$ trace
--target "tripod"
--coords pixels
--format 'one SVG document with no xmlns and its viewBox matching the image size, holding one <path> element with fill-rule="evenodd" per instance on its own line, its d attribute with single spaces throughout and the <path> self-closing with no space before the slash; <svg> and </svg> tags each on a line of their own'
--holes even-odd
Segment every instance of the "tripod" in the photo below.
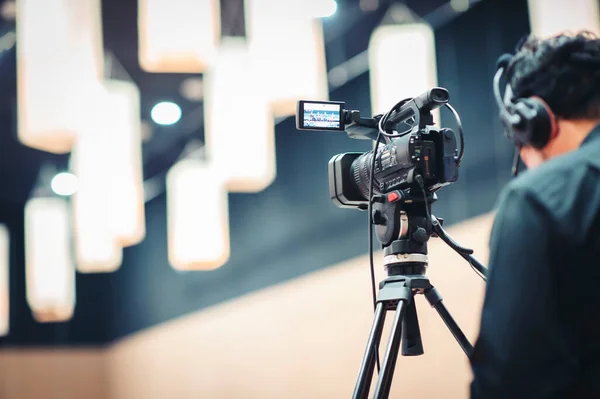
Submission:
<svg viewBox="0 0 600 399">
<path fill-rule="evenodd" d="M 376 234 L 384 249 L 384 266 L 388 276 L 380 283 L 373 322 L 354 391 L 353 399 L 368 399 L 374 369 L 376 356 L 387 312 L 395 309 L 395 315 L 375 391 L 374 399 L 388 398 L 401 342 L 403 356 L 415 356 L 424 354 L 414 297 L 414 295 L 423 294 L 432 307 L 436 310 L 466 355 L 469 356 L 474 349 L 443 303 L 441 295 L 425 274 L 428 265 L 427 242 L 430 237 L 439 237 L 464 258 L 468 260 L 472 266 L 485 276 L 486 268 L 471 255 L 473 251 L 460 246 L 453 241 L 442 228 L 443 220 L 437 219 L 429 214 L 429 204 L 436 200 L 435 194 L 425 197 L 412 197 L 409 191 L 396 191 L 383 196 L 377 197 L 373 206 L 372 222 L 376 225 Z"/>
</svg>

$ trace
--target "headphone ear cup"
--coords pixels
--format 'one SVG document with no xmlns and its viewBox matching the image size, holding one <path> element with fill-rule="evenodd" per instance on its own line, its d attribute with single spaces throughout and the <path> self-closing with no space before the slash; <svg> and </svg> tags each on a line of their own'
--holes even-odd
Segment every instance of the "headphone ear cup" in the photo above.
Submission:
<svg viewBox="0 0 600 399">
<path fill-rule="evenodd" d="M 521 114 L 518 110 L 517 103 L 510 103 L 504 104 L 504 112 L 501 112 L 500 117 L 505 129 L 505 133 L 508 139 L 510 139 L 517 148 L 530 142 L 527 130 L 526 122 Z"/>
<path fill-rule="evenodd" d="M 519 115 L 522 122 L 519 127 L 515 127 L 515 133 L 521 140 L 525 144 L 530 145 L 537 149 L 542 149 L 549 141 L 552 135 L 552 118 L 544 102 L 536 98 L 519 99 L 515 105 L 515 113 Z"/>
</svg>

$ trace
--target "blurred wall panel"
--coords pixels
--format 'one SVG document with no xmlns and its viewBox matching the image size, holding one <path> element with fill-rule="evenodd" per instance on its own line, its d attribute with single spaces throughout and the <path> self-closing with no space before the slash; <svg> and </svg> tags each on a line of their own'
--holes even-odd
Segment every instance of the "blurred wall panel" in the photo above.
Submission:
<svg viewBox="0 0 600 399">
<path fill-rule="evenodd" d="M 107 360 L 111 386 L 110 397 L 115 399 L 176 397 L 181 398 L 334 398 L 351 396 L 372 319 L 372 306 L 369 285 L 368 258 L 363 256 L 339 265 L 266 289 L 219 306 L 166 323 L 125 339 L 110 349 Z M 420 297 L 417 304 L 425 351 L 425 356 L 405 358 L 400 356 L 391 395 L 428 398 L 441 397 L 455 398 L 466 397 L 471 376 L 467 359 L 435 311 Z M 430 259 L 429 276 L 444 297 L 444 303 L 472 341 L 477 334 L 484 284 L 472 271 L 467 263 L 438 239 L 430 242 Z M 487 215 L 457 225 L 449 231 L 458 241 L 472 247 L 480 260 L 486 261 L 488 239 L 493 217 Z M 383 278 L 380 253 L 375 260 L 379 280 Z"/>
<path fill-rule="evenodd" d="M 105 365 L 105 353 L 99 349 L 71 350 L 66 349 L 58 350 L 41 350 L 8 350 L 0 351 L 0 398 L 5 399 L 108 399 L 108 383 Z"/>
</svg>

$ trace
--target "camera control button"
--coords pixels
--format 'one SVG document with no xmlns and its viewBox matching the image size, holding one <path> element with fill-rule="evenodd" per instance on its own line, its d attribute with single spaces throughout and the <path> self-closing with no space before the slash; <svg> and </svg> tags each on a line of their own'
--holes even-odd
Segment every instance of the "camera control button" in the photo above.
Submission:
<svg viewBox="0 0 600 399">
<path fill-rule="evenodd" d="M 387 199 L 389 203 L 392 203 L 396 201 L 400 198 L 400 195 L 396 192 L 392 192 L 387 194 Z"/>
</svg>

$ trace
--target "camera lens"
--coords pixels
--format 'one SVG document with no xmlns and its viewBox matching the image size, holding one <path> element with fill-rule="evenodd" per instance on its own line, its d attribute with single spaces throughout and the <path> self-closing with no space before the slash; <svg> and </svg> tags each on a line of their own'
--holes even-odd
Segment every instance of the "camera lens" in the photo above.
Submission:
<svg viewBox="0 0 600 399">
<path fill-rule="evenodd" d="M 353 180 L 357 188 L 366 201 L 369 197 L 369 187 L 371 168 L 374 154 L 372 150 L 355 159 L 350 168 L 351 180 Z M 373 187 L 373 194 L 380 194 L 378 185 L 376 178 Z"/>
</svg>

